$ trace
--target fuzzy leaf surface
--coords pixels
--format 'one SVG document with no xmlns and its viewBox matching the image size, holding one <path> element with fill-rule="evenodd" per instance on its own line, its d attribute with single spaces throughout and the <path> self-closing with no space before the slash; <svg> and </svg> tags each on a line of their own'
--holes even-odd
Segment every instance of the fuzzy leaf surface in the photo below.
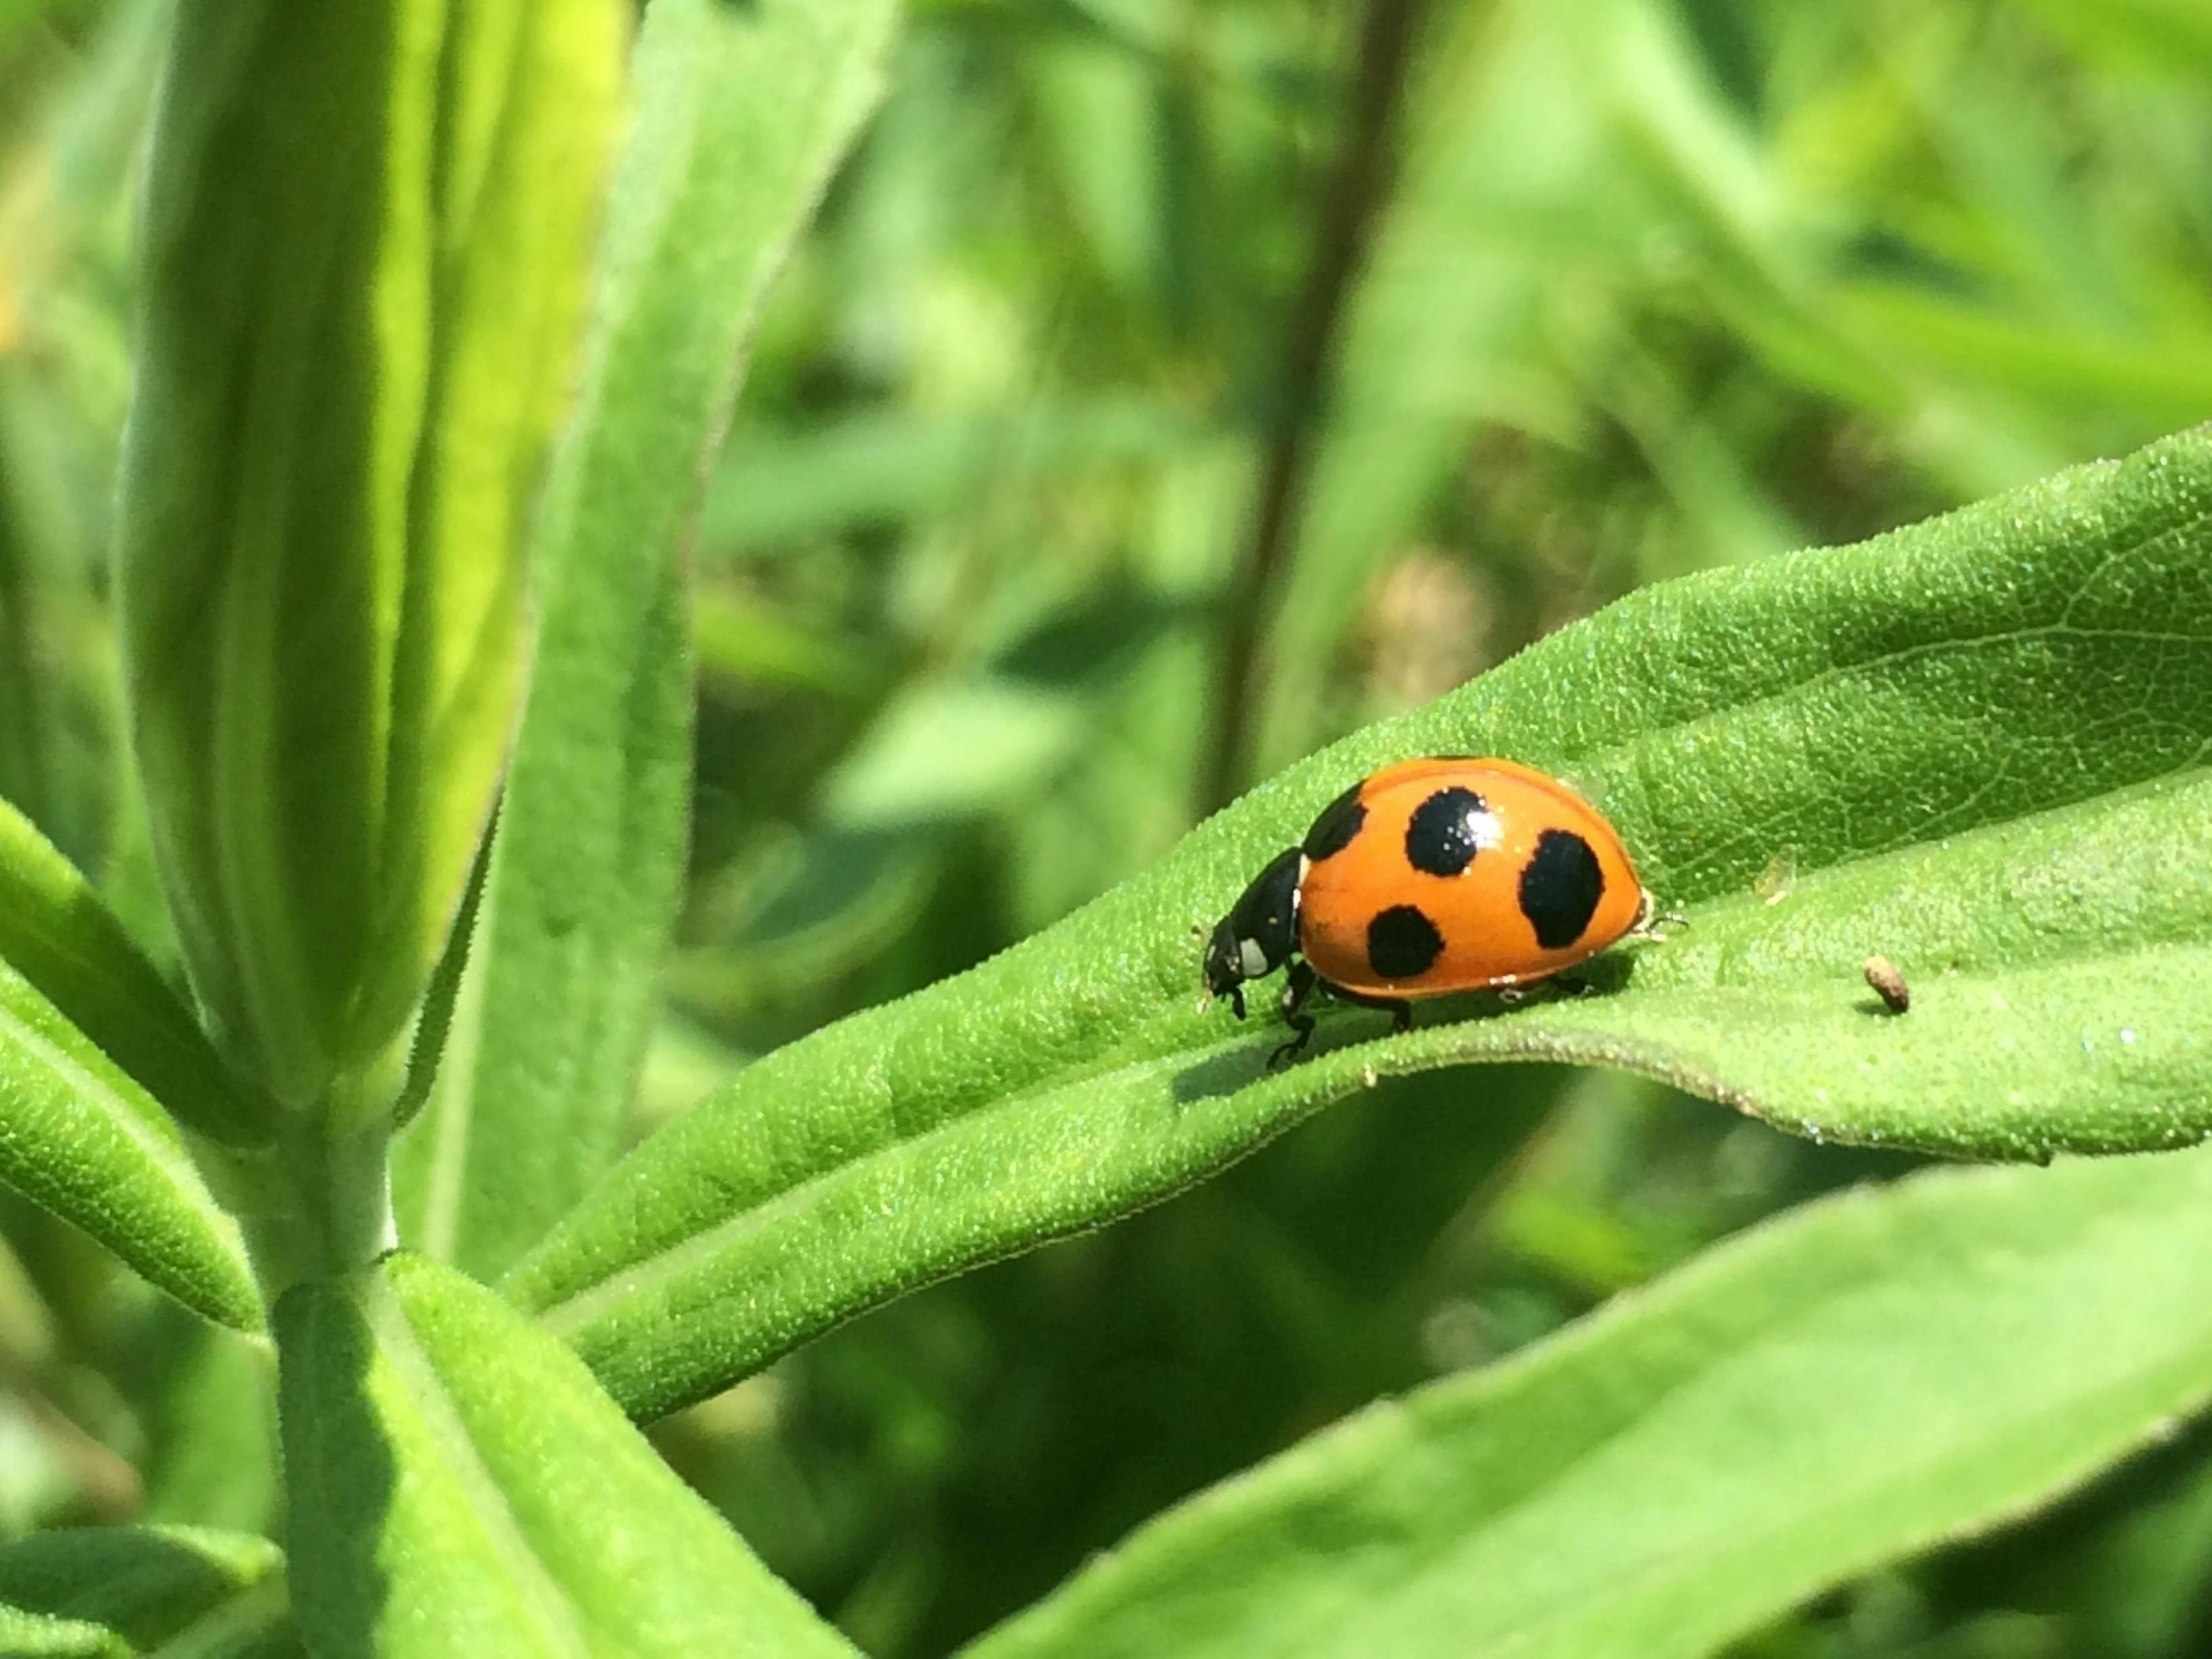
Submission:
<svg viewBox="0 0 2212 1659">
<path fill-rule="evenodd" d="M 504 795 L 488 882 L 434 1103 L 401 1153 L 409 1237 L 428 1253 L 485 1276 L 507 1267 L 615 1159 L 653 1016 L 655 976 L 684 879 L 691 747 L 686 567 L 707 465 L 729 416 L 746 337 L 765 289 L 878 92 L 895 7 L 887 0 L 783 0 L 738 9 L 706 0 L 660 0 L 647 12 L 632 70 L 635 113 L 613 185 L 592 330 L 577 408 L 554 459 L 536 544 L 539 632 L 528 698 Z"/>
<path fill-rule="evenodd" d="M 2203 1153 L 1933 1173 L 1820 1203 L 1766 1224 L 1512 1359 L 1372 1407 L 1156 1519 L 1048 1598 L 966 1650 L 975 1659 L 1103 1659 L 1141 1654 L 1441 1656 L 1475 1652 L 1533 1659 L 1691 1659 L 1753 1630 L 1826 1585 L 2046 1500 L 2212 1396 L 2212 1161 Z"/>
<path fill-rule="evenodd" d="M 1525 1057 L 1614 1065 L 1667 1079 L 1799 1132 L 2002 1159 L 2176 1146 L 2212 1132 L 2212 1037 L 2197 993 L 2212 961 L 2212 869 L 2203 857 L 2212 738 L 2212 438 L 2200 429 L 1857 546 L 1764 561 L 1644 589 L 1422 709 L 1377 725 L 1291 769 L 1204 824 L 1155 868 L 972 973 L 830 1027 L 756 1064 L 637 1150 L 507 1281 L 635 1411 L 655 1412 L 702 1396 L 842 1317 L 920 1284 L 1121 1215 L 1194 1182 L 1379 1072 Z M 1313 1058 L 1273 1074 L 1261 1068 L 1279 1030 L 1196 1009 L 1196 926 L 1211 926 L 1255 872 L 1346 785 L 1386 759 L 1426 753 L 1507 754 L 1571 778 L 1612 817 L 1661 903 L 1691 915 L 1687 934 L 1620 948 L 1587 966 L 1595 996 L 1541 999 L 1510 1012 L 1484 996 L 1430 1004 L 1413 1036 L 1385 1042 L 1382 1016 L 1352 1010 L 1331 1017 Z M 1899 963 L 1916 994 L 1910 1014 L 1887 1016 L 1859 975 L 1874 952 Z"/>
<path fill-rule="evenodd" d="M 87 1036 L 186 1127 L 226 1144 L 252 1144 L 269 1138 L 274 1105 L 227 1068 L 186 1009 L 78 871 L 19 811 L 0 801 L 0 956 Z"/>
<path fill-rule="evenodd" d="M 143 1526 L 64 1529 L 32 1534 L 0 1547 L 0 1645 L 9 1654 L 84 1655 L 114 1659 L 157 1653 L 206 1656 L 206 1659 L 295 1659 L 303 1653 L 289 1617 L 281 1551 L 264 1538 L 188 1527 Z"/>
<path fill-rule="evenodd" d="M 156 1103 L 15 969 L 0 963 L 0 1181 L 88 1234 L 151 1281 L 203 1316 L 243 1330 L 257 1330 L 261 1322 L 260 1301 L 235 1221 L 215 1200 L 194 1164 L 178 1130 Z"/>
<path fill-rule="evenodd" d="M 276 1311 L 292 1582 L 298 1620 L 319 1655 L 415 1659 L 419 1656 L 688 1656 L 706 1654 L 852 1655 L 853 1650 L 754 1559 L 711 1508 L 674 1474 L 570 1353 L 480 1286 L 428 1259 L 396 1254 L 357 1279 L 297 1285 Z"/>
</svg>

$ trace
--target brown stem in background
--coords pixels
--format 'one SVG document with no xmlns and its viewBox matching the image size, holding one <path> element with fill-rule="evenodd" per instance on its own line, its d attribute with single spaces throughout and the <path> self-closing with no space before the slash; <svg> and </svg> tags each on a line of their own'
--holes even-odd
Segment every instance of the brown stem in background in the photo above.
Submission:
<svg viewBox="0 0 2212 1659">
<path fill-rule="evenodd" d="M 1227 803 L 1242 782 L 1258 647 L 1306 488 L 1314 440 L 1326 402 L 1328 374 L 1348 294 L 1366 252 L 1373 221 L 1389 191 L 1394 170 L 1407 63 L 1425 0 L 1369 0 L 1357 48 L 1345 143 L 1317 205 L 1314 258 L 1291 318 L 1276 385 L 1262 411 L 1265 450 L 1255 512 L 1225 592 L 1224 633 L 1212 699 L 1215 722 L 1199 779 L 1201 814 Z"/>
</svg>

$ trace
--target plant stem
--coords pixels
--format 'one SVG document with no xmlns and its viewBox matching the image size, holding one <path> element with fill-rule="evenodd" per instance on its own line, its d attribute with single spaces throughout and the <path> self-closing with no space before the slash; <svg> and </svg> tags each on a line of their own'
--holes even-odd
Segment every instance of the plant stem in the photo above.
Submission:
<svg viewBox="0 0 2212 1659">
<path fill-rule="evenodd" d="M 1224 645 L 1218 659 L 1210 748 L 1200 771 L 1200 813 L 1226 805 L 1243 780 L 1256 654 L 1289 545 L 1291 525 L 1304 501 L 1315 432 L 1326 400 L 1327 374 L 1353 278 L 1364 257 L 1374 218 L 1388 191 L 1394 167 L 1407 60 L 1424 10 L 1424 0 L 1369 0 L 1357 50 L 1344 145 L 1317 207 L 1314 258 L 1292 318 L 1273 390 L 1261 410 L 1266 454 L 1249 535 L 1226 586 Z"/>
<path fill-rule="evenodd" d="M 397 1244 L 392 1200 L 388 1156 L 390 1125 L 379 1118 L 368 1125 L 318 1139 L 323 1158 L 319 1171 L 324 1258 L 332 1270 L 343 1271 L 369 1263 Z"/>
<path fill-rule="evenodd" d="M 392 1127 L 382 1115 L 364 1124 L 346 1122 L 343 1113 L 325 1116 L 302 1115 L 289 1122 L 270 1152 L 232 1168 L 232 1186 L 258 1278 L 269 1306 L 295 1283 L 347 1273 L 372 1262 L 397 1244 L 387 1158 Z"/>
</svg>

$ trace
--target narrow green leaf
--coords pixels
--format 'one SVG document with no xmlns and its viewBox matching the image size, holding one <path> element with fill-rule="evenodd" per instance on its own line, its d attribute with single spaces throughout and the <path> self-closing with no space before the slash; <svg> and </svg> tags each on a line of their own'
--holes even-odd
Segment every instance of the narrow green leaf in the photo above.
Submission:
<svg viewBox="0 0 2212 1659">
<path fill-rule="evenodd" d="M 129 1650 L 118 1636 L 95 1625 L 0 1606 L 0 1650 L 16 1659 L 44 1659 L 47 1656 L 65 1659 L 129 1659 Z"/>
<path fill-rule="evenodd" d="M 463 992 L 473 989 L 465 972 L 476 945 L 496 830 L 495 825 L 479 848 L 444 951 L 429 979 L 410 1035 L 406 1073 L 393 1104 L 392 1120 L 395 1130 L 406 1128 L 428 1103 L 447 1058 Z"/>
<path fill-rule="evenodd" d="M 160 1287 L 207 1317 L 249 1331 L 260 1325 L 260 1303 L 235 1224 L 212 1197 L 193 1164 L 177 1129 L 142 1088 L 106 1056 L 21 975 L 0 963 L 0 1181 L 87 1232 Z"/>
<path fill-rule="evenodd" d="M 761 1565 L 701 1498 L 683 1485 L 568 1352 L 479 1285 L 424 1258 L 395 1255 L 354 1281 L 307 1283 L 288 1293 L 276 1312 L 293 1586 L 301 1622 L 320 1655 L 423 1656 L 851 1654 L 851 1649 Z"/>
<path fill-rule="evenodd" d="M 2212 732 L 2212 437 L 2199 431 L 1856 548 L 1776 559 L 1646 589 L 1444 698 L 1304 762 L 1203 826 L 1154 870 L 983 968 L 772 1054 L 643 1146 L 508 1281 L 635 1411 L 653 1412 L 708 1394 L 805 1335 L 903 1289 L 1149 1203 L 1211 1172 L 1377 1072 L 1515 1055 L 1620 1065 L 1667 1077 L 1795 1128 L 1999 1157 L 2177 1145 L 2212 1129 L 2212 1072 L 2193 995 L 2212 939 L 2212 873 L 2175 850 L 2203 819 L 2203 769 Z M 1432 1006 L 1412 1037 L 1379 1042 L 1380 1016 L 1345 1010 L 1311 1061 L 1262 1075 L 1277 1030 L 1194 1010 L 1198 954 L 1191 937 L 1346 784 L 1385 758 L 1425 752 L 1506 753 L 1571 774 L 1605 805 L 1662 902 L 1692 912 L 1689 935 L 1619 951 L 1591 965 L 1599 996 L 1500 1010 L 1484 997 Z M 1900 963 L 1918 994 L 1908 1016 L 1883 1015 L 1857 972 L 1876 951 Z M 1776 866 L 1796 872 L 1781 903 L 1762 902 Z"/>
<path fill-rule="evenodd" d="M 153 1526 L 70 1529 L 39 1534 L 0 1547 L 0 1604 L 26 1620 L 20 1632 L 0 1620 L 0 1642 L 8 1654 L 88 1654 L 123 1659 L 139 1654 L 207 1656 L 207 1659 L 277 1658 L 302 1653 L 289 1620 L 281 1552 L 265 1539 L 191 1528 Z M 36 1645 L 41 1624 L 75 1634 L 76 1644 Z"/>
<path fill-rule="evenodd" d="M 410 1237 L 430 1254 L 486 1274 L 508 1267 L 613 1161 L 642 1058 L 658 967 L 682 885 L 690 756 L 690 664 L 685 633 L 686 557 L 707 464 L 728 417 L 745 338 L 768 283 L 877 93 L 894 10 L 891 0 L 780 0 L 740 9 L 708 0 L 656 0 L 639 41 L 635 71 L 636 115 L 615 184 L 580 404 L 554 462 L 537 544 L 541 595 L 538 651 L 452 1047 L 429 1111 L 402 1151 Z"/>
<path fill-rule="evenodd" d="M 195 986 L 224 1042 L 289 1103 L 313 1102 L 338 1071 L 383 1057 L 436 961 L 488 814 L 520 684 L 525 560 L 521 529 L 539 456 L 568 379 L 586 241 L 620 65 L 620 0 L 382 0 L 330 9 L 265 0 L 191 0 L 179 8 L 145 197 L 143 318 L 123 477 L 118 582 L 133 734 L 158 859 Z"/>
<path fill-rule="evenodd" d="M 2212 1396 L 2212 1159 L 2197 1154 L 2025 1170 L 1942 1171 L 1819 1205 L 1768 1225 L 1511 1361 L 1370 1409 L 1161 1518 L 969 1651 L 985 1656 L 1493 1654 L 1636 1659 L 1704 1654 L 1841 1578 L 2048 1498 Z"/>
<path fill-rule="evenodd" d="M 104 1053 L 187 1127 L 219 1141 L 246 1145 L 267 1139 L 273 1120 L 273 1103 L 223 1065 L 192 1018 L 78 872 L 14 807 L 0 801 L 0 959 L 4 959 Z"/>
</svg>

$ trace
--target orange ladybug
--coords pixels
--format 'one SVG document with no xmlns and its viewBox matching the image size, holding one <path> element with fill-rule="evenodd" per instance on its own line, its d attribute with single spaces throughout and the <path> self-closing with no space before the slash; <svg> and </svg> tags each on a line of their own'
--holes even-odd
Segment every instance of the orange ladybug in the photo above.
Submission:
<svg viewBox="0 0 2212 1659">
<path fill-rule="evenodd" d="M 1271 861 L 1211 933 L 1203 973 L 1209 994 L 1227 996 L 1240 1019 L 1246 1012 L 1242 985 L 1300 956 L 1284 986 L 1279 1009 L 1297 1036 L 1275 1051 L 1271 1064 L 1299 1052 L 1316 1024 L 1303 1006 L 1316 988 L 1346 1001 L 1390 1011 L 1399 1032 L 1411 1028 L 1413 999 L 1476 989 L 1506 990 L 1541 980 L 1592 956 L 1626 935 L 1653 932 L 1653 906 L 1618 835 L 1598 811 L 1560 780 L 1512 760 L 1443 756 L 1401 761 L 1370 774 L 1325 807 L 1301 842 Z"/>
</svg>

